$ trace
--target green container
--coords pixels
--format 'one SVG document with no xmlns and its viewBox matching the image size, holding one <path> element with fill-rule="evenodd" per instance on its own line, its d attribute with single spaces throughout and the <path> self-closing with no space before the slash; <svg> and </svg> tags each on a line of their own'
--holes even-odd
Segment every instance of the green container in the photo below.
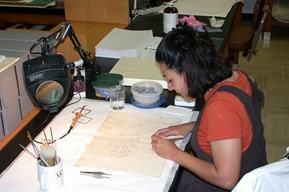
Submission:
<svg viewBox="0 0 289 192">
<path fill-rule="evenodd" d="M 109 73 L 103 73 L 99 75 L 98 75 L 96 81 L 92 82 L 93 88 L 94 86 L 96 96 L 99 98 L 103 99 L 104 98 L 108 98 L 109 96 L 109 94 L 110 88 L 116 85 L 122 85 L 123 81 L 123 77 L 121 74 Z"/>
</svg>

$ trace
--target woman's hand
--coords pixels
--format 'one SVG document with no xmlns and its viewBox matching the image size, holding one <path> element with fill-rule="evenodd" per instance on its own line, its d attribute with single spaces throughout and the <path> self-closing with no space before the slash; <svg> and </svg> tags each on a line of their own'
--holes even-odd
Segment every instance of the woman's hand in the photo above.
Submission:
<svg viewBox="0 0 289 192">
<path fill-rule="evenodd" d="M 169 159 L 174 161 L 174 156 L 175 156 L 177 152 L 182 151 L 176 146 L 175 142 L 171 139 L 167 139 L 167 137 L 174 136 L 186 136 L 193 129 L 195 122 L 191 122 L 183 124 L 172 126 L 165 128 L 161 129 L 154 133 L 151 137 L 152 140 L 151 143 L 154 150 L 158 155 L 166 159 Z"/>
<path fill-rule="evenodd" d="M 172 140 L 165 139 L 162 137 L 156 135 L 152 135 L 152 140 L 151 142 L 153 150 L 161 157 L 166 158 L 164 159 L 174 160 L 174 157 L 178 151 L 181 151 L 176 145 L 174 141 Z"/>
</svg>

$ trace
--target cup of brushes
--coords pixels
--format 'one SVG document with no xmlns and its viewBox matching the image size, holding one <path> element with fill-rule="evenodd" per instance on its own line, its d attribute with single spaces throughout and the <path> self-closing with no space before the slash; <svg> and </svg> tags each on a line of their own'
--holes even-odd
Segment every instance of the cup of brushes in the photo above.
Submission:
<svg viewBox="0 0 289 192">
<path fill-rule="evenodd" d="M 19 144 L 23 149 L 37 160 L 38 179 L 39 181 L 40 187 L 42 191 L 55 190 L 59 189 L 63 184 L 63 171 L 61 158 L 57 155 L 56 148 L 56 140 L 53 139 L 53 134 L 50 126 L 51 139 L 49 141 L 44 130 L 43 131 L 45 138 L 42 142 L 38 142 L 34 140 L 31 136 L 29 131 L 27 131 L 27 137 L 31 143 L 35 154 L 34 154 L 24 147 L 23 145 Z M 63 138 L 70 133 L 76 123 L 81 116 L 81 113 L 85 107 L 84 105 L 78 113 L 77 111 L 73 120 L 67 133 L 60 137 L 59 139 Z M 36 143 L 40 143 L 42 144 L 40 148 L 36 146 Z"/>
<path fill-rule="evenodd" d="M 42 191 L 55 190 L 59 189 L 63 184 L 63 171 L 61 157 L 57 156 L 55 143 L 51 142 L 47 142 L 47 143 L 43 142 L 41 148 L 40 147 L 40 152 L 43 158 L 44 162 L 42 161 L 38 161 L 37 165 L 38 173 L 39 184 Z"/>
<path fill-rule="evenodd" d="M 61 158 L 57 155 L 56 148 L 56 144 L 54 139 L 53 141 L 53 137 L 51 128 L 50 127 L 51 135 L 51 140 L 48 140 L 44 131 L 45 140 L 41 141 L 43 142 L 38 142 L 32 139 L 31 135 L 30 134 L 28 130 L 27 135 L 27 136 L 30 141 L 33 148 L 35 155 L 26 148 L 23 145 L 19 144 L 23 149 L 37 160 L 37 167 L 39 184 L 42 191 L 55 190 L 59 189 L 63 184 L 63 168 Z M 39 147 L 35 144 L 37 143 L 41 143 L 42 144 L 39 149 Z"/>
</svg>

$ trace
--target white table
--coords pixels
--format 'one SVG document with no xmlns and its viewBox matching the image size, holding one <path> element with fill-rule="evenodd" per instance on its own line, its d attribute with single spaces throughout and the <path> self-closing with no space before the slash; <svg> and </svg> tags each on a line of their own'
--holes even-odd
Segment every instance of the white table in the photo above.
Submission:
<svg viewBox="0 0 289 192">
<path fill-rule="evenodd" d="M 82 98 L 78 103 L 68 106 L 55 117 L 45 129 L 46 135 L 50 135 L 49 127 L 52 128 L 54 138 L 58 138 L 67 132 L 72 120 L 75 116 L 72 111 L 87 104 L 86 108 L 92 111 L 86 115 L 92 119 L 87 124 L 77 123 L 70 133 L 64 138 L 57 141 L 57 153 L 62 158 L 63 164 L 64 185 L 57 191 L 86 191 L 113 192 L 118 191 L 141 192 L 155 192 L 168 191 L 178 167 L 174 162 L 167 160 L 165 167 L 160 177 L 152 177 L 122 172 L 107 170 L 104 171 L 113 175 L 108 179 L 97 179 L 92 177 L 80 175 L 81 167 L 76 167 L 75 164 L 91 140 L 92 137 L 105 119 L 111 110 L 107 101 L 101 101 Z M 29 153 L 22 152 L 15 160 L 2 174 L 0 178 L 0 188 L 2 192 L 29 191 L 29 192 L 40 191 L 37 175 L 36 161 Z M 172 115 L 172 117 L 179 117 L 184 123 L 196 118 L 198 112 L 193 112 L 188 109 L 171 106 L 167 108 L 141 109 L 126 103 L 125 109 L 121 110 L 124 112 L 145 113 L 160 115 Z M 188 138 L 176 142 L 180 148 L 184 148 Z M 42 131 L 41 134 L 37 136 L 36 141 L 44 137 Z M 30 144 L 27 148 L 29 151 L 34 152 Z M 79 98 L 75 97 L 72 102 Z"/>
</svg>

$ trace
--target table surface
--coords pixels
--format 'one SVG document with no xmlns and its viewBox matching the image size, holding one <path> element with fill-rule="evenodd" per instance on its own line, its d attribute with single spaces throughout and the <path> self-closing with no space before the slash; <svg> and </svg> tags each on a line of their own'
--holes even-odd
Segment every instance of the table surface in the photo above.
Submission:
<svg viewBox="0 0 289 192">
<path fill-rule="evenodd" d="M 66 133 L 74 117 L 73 111 L 85 105 L 91 112 L 85 116 L 92 119 L 87 123 L 77 123 L 70 133 L 64 138 L 56 142 L 57 150 L 58 155 L 62 158 L 63 163 L 64 185 L 58 191 L 79 191 L 85 189 L 85 191 L 109 191 L 113 192 L 117 191 L 144 192 L 150 191 L 152 188 L 156 191 L 168 191 L 178 167 L 178 165 L 168 160 L 160 177 L 144 176 L 130 173 L 107 170 L 101 170 L 112 174 L 111 179 L 98 179 L 81 175 L 79 173 L 80 170 L 92 170 L 91 168 L 74 166 L 95 133 L 106 118 L 111 110 L 109 106 L 109 102 L 82 98 L 80 101 L 63 109 L 45 128 L 46 135 L 49 135 L 51 126 L 54 138 L 57 138 Z M 11 165 L 1 174 L 0 185 L 1 191 L 39 191 L 39 185 L 37 178 L 36 160 L 31 156 L 23 151 Z M 172 106 L 174 109 L 168 108 L 140 109 L 126 103 L 125 108 L 118 112 L 129 112 L 143 114 L 151 114 L 177 117 L 181 119 L 183 124 L 184 123 L 196 118 L 196 113 L 188 109 Z M 183 149 L 189 138 L 188 136 L 183 140 L 177 141 L 177 145 Z M 38 140 L 44 137 L 42 132 L 35 138 Z M 33 153 L 32 145 L 28 145 L 27 149 Z M 79 99 L 76 95 L 71 102 L 77 101 Z"/>
</svg>

